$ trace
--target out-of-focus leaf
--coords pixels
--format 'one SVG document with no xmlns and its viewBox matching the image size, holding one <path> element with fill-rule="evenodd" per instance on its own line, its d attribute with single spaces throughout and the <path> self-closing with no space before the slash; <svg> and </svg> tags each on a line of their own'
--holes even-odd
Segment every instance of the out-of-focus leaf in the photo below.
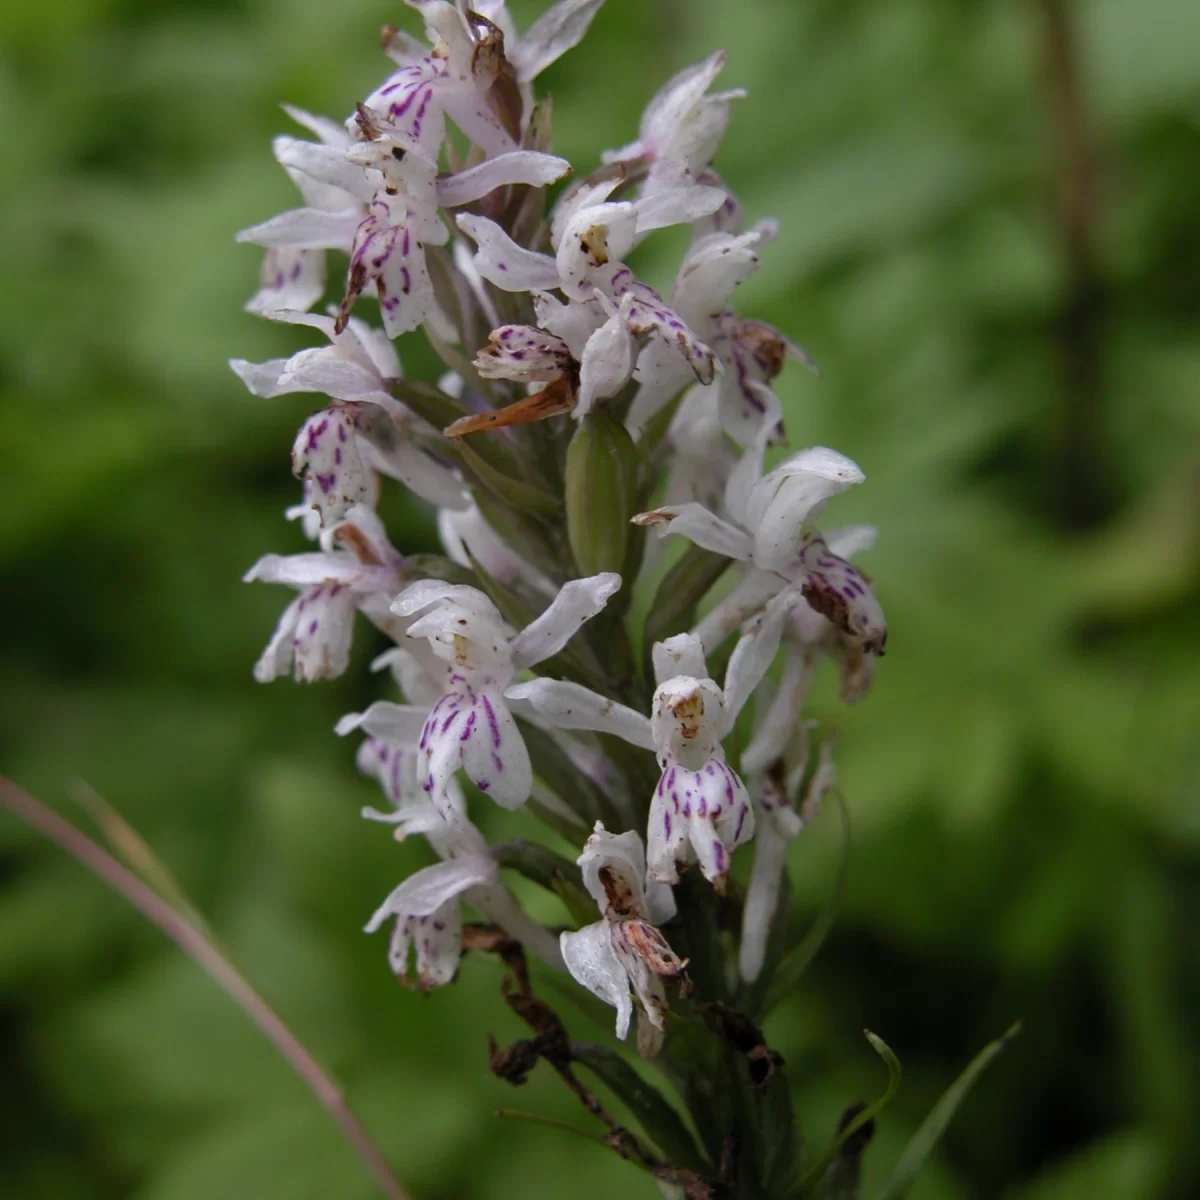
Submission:
<svg viewBox="0 0 1200 1200">
<path fill-rule="evenodd" d="M 660 1149 L 670 1163 L 693 1170 L 704 1170 L 707 1166 L 691 1135 L 679 1114 L 656 1088 L 648 1083 L 617 1053 L 601 1045 L 573 1042 L 571 1046 L 572 1057 L 587 1066 L 635 1115 L 647 1135 Z"/>
<path fill-rule="evenodd" d="M 1020 1031 L 1020 1024 L 1014 1024 L 1004 1035 L 984 1048 L 942 1096 L 913 1136 L 889 1177 L 876 1195 L 876 1200 L 892 1200 L 906 1195 L 923 1163 L 943 1134 L 977 1079 Z"/>
<path fill-rule="evenodd" d="M 801 1196 L 813 1194 L 822 1184 L 831 1165 L 836 1159 L 848 1142 L 886 1108 L 898 1091 L 902 1076 L 901 1066 L 894 1053 L 883 1040 L 869 1030 L 863 1030 L 864 1034 L 872 1047 L 885 1063 L 888 1073 L 888 1081 L 884 1092 L 872 1103 L 863 1107 L 847 1122 L 841 1127 L 819 1161 L 807 1169 L 799 1184 L 798 1191 Z"/>
</svg>

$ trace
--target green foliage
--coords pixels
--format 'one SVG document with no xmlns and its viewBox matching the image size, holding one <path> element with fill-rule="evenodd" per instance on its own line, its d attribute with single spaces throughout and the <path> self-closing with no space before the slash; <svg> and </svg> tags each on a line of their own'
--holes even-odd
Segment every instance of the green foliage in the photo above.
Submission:
<svg viewBox="0 0 1200 1200">
<path fill-rule="evenodd" d="M 875 1195 L 935 1101 L 987 1032 L 1020 1015 L 1026 1033 L 987 1075 L 916 1178 L 913 1199 L 1146 1200 L 1192 1192 L 1200 1172 L 1193 1120 L 1200 1103 L 1200 958 L 1192 916 L 1200 899 L 1200 456 L 1200 237 L 1200 9 L 1182 0 L 1074 2 L 1089 129 L 1102 170 L 1092 240 L 1101 296 L 1096 381 L 1084 407 L 1092 456 L 1080 475 L 1067 418 L 1063 311 L 1069 285 L 1055 195 L 1061 181 L 1039 3 L 954 0 L 609 0 L 586 47 L 552 69 L 555 151 L 584 163 L 632 138 L 643 103 L 671 71 L 723 44 L 731 53 L 722 86 L 748 86 L 718 165 L 751 216 L 777 215 L 782 231 L 738 296 L 740 308 L 795 335 L 824 368 L 818 380 L 793 367 L 780 380 L 793 445 L 833 444 L 862 464 L 869 482 L 837 502 L 836 520 L 877 523 L 880 544 L 866 559 L 893 631 L 870 698 L 846 711 L 823 676 L 814 714 L 839 726 L 839 768 L 856 835 L 837 926 L 766 1026 L 813 1146 L 826 1145 L 846 1104 L 877 1086 L 858 1039 L 864 1024 L 886 1032 L 906 1075 L 865 1156 L 863 1195 Z M 375 29 L 402 6 L 270 0 L 220 4 L 60 1 L 3 8 L 0 72 L 0 428 L 7 502 L 0 540 L 5 619 L 0 677 L 0 758 L 7 773 L 58 803 L 71 775 L 89 779 L 169 866 L 257 985 L 336 1074 L 417 1198 L 656 1194 L 652 1181 L 599 1146 L 491 1116 L 512 1094 L 486 1073 L 486 1034 L 523 1035 L 497 1001 L 499 968 L 470 956 L 457 985 L 430 999 L 398 991 L 363 921 L 399 878 L 428 860 L 356 818 L 375 798 L 331 726 L 374 697 L 367 630 L 346 678 L 310 689 L 255 685 L 249 672 L 286 599 L 239 576 L 261 553 L 302 548 L 281 512 L 296 497 L 286 451 L 312 400 L 248 398 L 223 361 L 290 353 L 305 337 L 242 314 L 258 261 L 231 233 L 295 203 L 268 139 L 288 127 L 279 100 L 338 115 L 383 76 Z M 202 977 L 96 883 L 4 819 L 0 924 L 5 1187 L 16 1197 L 85 1200 L 371 1196 L 371 1185 L 300 1085 Z M 811 924 L 839 874 L 838 822 L 829 811 L 791 847 L 795 929 Z M 530 511 L 515 533 L 548 574 L 563 569 L 535 514 L 554 491 L 486 459 L 467 465 Z M 389 498 L 405 552 L 438 551 L 428 513 Z M 581 1123 L 574 1100 L 535 1073 L 521 1106 Z M 400 350 L 413 378 L 436 379 L 436 359 L 415 339 Z M 664 286 L 671 236 L 642 249 L 645 276 Z M 731 1065 L 717 1056 L 705 1100 L 715 1112 L 727 1098 Z M 669 631 L 684 627 L 696 595 L 672 586 Z M 579 1009 L 572 1036 L 609 1037 Z M 700 595 L 715 581 L 684 555 Z M 499 838 L 528 833 L 506 816 Z"/>
</svg>

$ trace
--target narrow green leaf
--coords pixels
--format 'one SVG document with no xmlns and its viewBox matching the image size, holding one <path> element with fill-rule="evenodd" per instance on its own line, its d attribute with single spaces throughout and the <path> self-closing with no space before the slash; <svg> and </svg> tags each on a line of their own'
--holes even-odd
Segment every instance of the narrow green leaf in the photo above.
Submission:
<svg viewBox="0 0 1200 1200">
<path fill-rule="evenodd" d="M 465 468 L 477 482 L 486 487 L 506 504 L 519 511 L 548 516 L 561 515 L 563 507 L 560 499 L 536 486 L 505 472 L 494 464 L 493 456 L 487 456 L 469 441 L 468 437 L 485 438 L 494 436 L 487 434 L 475 434 L 458 439 L 458 446 Z"/>
<path fill-rule="evenodd" d="M 690 629 L 694 622 L 696 606 L 728 568 L 731 560 L 714 552 L 691 546 L 682 557 L 664 576 L 656 592 L 646 623 L 644 638 L 645 651 L 644 662 L 646 674 L 650 674 L 652 658 L 650 650 L 653 643 Z"/>
<path fill-rule="evenodd" d="M 663 407 L 642 426 L 637 444 L 644 457 L 649 457 L 655 453 L 663 441 L 677 412 L 686 389 L 683 390 Z"/>
<path fill-rule="evenodd" d="M 837 876 L 833 890 L 823 905 L 807 934 L 782 960 L 770 983 L 764 1010 L 769 1013 L 797 985 L 823 945 L 835 923 L 847 882 L 850 848 L 850 823 L 848 807 L 840 789 L 834 789 L 832 795 L 836 802 L 841 820 L 842 840 Z"/>
<path fill-rule="evenodd" d="M 864 1153 L 874 1134 L 874 1125 L 873 1121 L 859 1127 L 857 1131 L 849 1137 L 828 1169 L 824 1179 L 824 1200 L 861 1200 L 862 1169 Z M 860 1101 L 847 1109 L 839 1123 L 839 1133 L 850 1125 L 865 1107 Z"/>
<path fill-rule="evenodd" d="M 888 1082 L 884 1093 L 871 1104 L 865 1107 L 837 1133 L 820 1160 L 805 1173 L 798 1186 L 798 1195 L 803 1196 L 811 1194 L 821 1185 L 830 1166 L 838 1156 L 848 1141 L 860 1130 L 870 1122 L 891 1102 L 899 1087 L 902 1075 L 899 1060 L 883 1040 L 869 1030 L 864 1030 L 864 1034 L 873 1048 L 883 1060 L 888 1070 Z"/>
<path fill-rule="evenodd" d="M 422 381 L 399 378 L 390 381 L 390 390 L 393 396 L 431 425 L 439 432 L 455 421 L 471 413 L 462 401 L 453 397 L 431 384 Z"/>
<path fill-rule="evenodd" d="M 876 1196 L 876 1200 L 895 1200 L 906 1195 L 922 1165 L 948 1126 L 977 1079 L 1020 1031 L 1020 1023 L 1016 1022 L 1009 1028 L 1003 1036 L 989 1044 L 979 1053 L 939 1099 L 907 1145 L 890 1176 Z"/>
<path fill-rule="evenodd" d="M 498 536 L 524 559 L 553 581 L 560 583 L 569 576 L 569 563 L 565 562 L 561 547 L 556 550 L 551 544 L 542 522 L 512 509 L 486 488 L 474 488 L 474 501 L 485 519 Z"/>
<path fill-rule="evenodd" d="M 604 1046 L 588 1043 L 571 1043 L 571 1057 L 586 1066 L 630 1109 L 646 1134 L 672 1164 L 702 1172 L 707 1166 L 681 1116 L 657 1089 L 643 1079 L 620 1055 Z"/>
<path fill-rule="evenodd" d="M 431 579 L 479 588 L 479 580 L 471 570 L 443 556 L 425 553 L 405 557 L 406 574 L 415 579 Z"/>
<path fill-rule="evenodd" d="M 491 855 L 501 867 L 511 868 L 560 897 L 577 924 L 585 924 L 595 920 L 597 907 L 584 888 L 581 873 L 577 865 L 546 847 L 523 839 L 515 839 L 492 846 Z"/>
</svg>

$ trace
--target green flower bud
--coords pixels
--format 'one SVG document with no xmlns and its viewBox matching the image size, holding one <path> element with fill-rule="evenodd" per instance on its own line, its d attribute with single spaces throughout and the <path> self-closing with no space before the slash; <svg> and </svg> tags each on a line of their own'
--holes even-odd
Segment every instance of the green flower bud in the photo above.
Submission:
<svg viewBox="0 0 1200 1200">
<path fill-rule="evenodd" d="M 638 452 L 628 430 L 610 413 L 600 406 L 580 422 L 568 448 L 565 478 L 565 498 L 569 542 L 580 576 L 588 576 L 607 571 L 623 572 L 632 531 L 629 521 L 637 510 Z"/>
</svg>

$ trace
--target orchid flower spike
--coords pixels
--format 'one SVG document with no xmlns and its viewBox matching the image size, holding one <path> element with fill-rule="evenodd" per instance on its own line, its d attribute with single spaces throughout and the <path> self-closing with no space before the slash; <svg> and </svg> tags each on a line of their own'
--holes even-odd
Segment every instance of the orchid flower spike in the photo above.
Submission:
<svg viewBox="0 0 1200 1200">
<path fill-rule="evenodd" d="M 598 821 L 578 860 L 584 883 L 600 910 L 602 919 L 577 931 L 560 934 L 561 952 L 568 970 L 576 980 L 617 1010 L 616 1035 L 622 1040 L 627 1036 L 633 1011 L 631 991 L 655 1035 L 639 1033 L 639 1046 L 646 1050 L 660 1044 L 667 1008 L 663 979 L 680 981 L 685 989 L 690 990 L 685 971 L 686 962 L 676 956 L 657 926 L 674 915 L 675 909 L 669 888 L 646 882 L 646 863 L 641 839 L 635 831 L 612 835 Z"/>
</svg>

